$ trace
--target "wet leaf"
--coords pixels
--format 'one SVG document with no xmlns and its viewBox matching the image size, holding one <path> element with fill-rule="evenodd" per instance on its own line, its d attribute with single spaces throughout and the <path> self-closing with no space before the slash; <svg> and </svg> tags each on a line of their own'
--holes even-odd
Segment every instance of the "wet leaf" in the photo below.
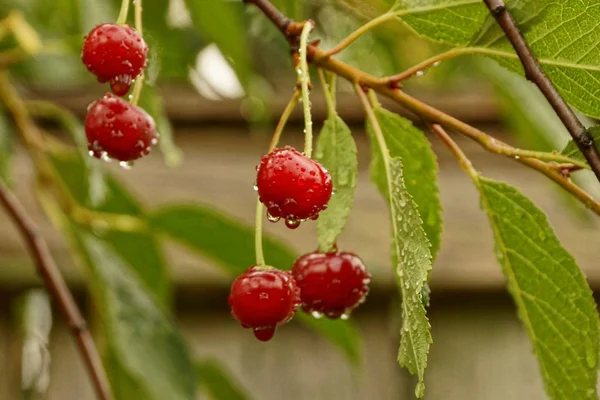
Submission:
<svg viewBox="0 0 600 400">
<path fill-rule="evenodd" d="M 488 215 L 496 243 L 496 253 L 508 283 L 509 290 L 516 304 L 519 315 L 531 339 L 549 397 L 556 400 L 579 399 L 596 399 L 599 344 L 600 335 L 598 311 L 590 288 L 582 272 L 571 255 L 562 247 L 549 224 L 546 216 L 531 201 L 510 185 L 481 177 L 478 184 L 484 210 Z"/>
</svg>

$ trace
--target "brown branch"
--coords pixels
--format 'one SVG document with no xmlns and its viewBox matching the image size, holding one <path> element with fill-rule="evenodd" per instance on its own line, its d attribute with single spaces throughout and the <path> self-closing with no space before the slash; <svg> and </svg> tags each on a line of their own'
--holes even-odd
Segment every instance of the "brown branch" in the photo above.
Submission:
<svg viewBox="0 0 600 400">
<path fill-rule="evenodd" d="M 512 16 L 502 0 L 484 0 L 491 13 L 495 18 L 516 52 L 523 66 L 527 79 L 534 83 L 544 95 L 567 129 L 600 182 L 600 155 L 596 147 L 592 136 L 579 120 L 573 111 L 562 98 L 553 84 L 544 73 Z"/>
<path fill-rule="evenodd" d="M 104 400 L 112 399 L 108 380 L 102 365 L 101 360 L 85 321 L 75 302 L 73 297 L 51 255 L 47 245 L 34 222 L 28 217 L 25 211 L 18 201 L 4 184 L 0 182 L 0 201 L 3 205 L 23 236 L 35 260 L 38 270 L 44 281 L 46 286 L 66 319 L 78 346 L 94 385 L 99 399 Z"/>
</svg>

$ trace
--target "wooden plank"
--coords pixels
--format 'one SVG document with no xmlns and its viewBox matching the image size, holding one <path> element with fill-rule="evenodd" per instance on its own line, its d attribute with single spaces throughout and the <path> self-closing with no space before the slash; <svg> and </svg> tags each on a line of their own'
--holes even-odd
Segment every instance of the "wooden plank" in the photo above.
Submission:
<svg viewBox="0 0 600 400">
<path fill-rule="evenodd" d="M 214 101 L 203 98 L 193 88 L 177 86 L 162 86 L 160 91 L 164 99 L 167 112 L 171 119 L 178 122 L 198 123 L 216 122 L 229 124 L 233 122 L 246 123 L 242 111 L 247 105 L 242 99 L 225 99 L 221 101 Z M 499 120 L 499 109 L 488 88 L 475 88 L 471 87 L 459 88 L 452 91 L 434 92 L 421 88 L 408 92 L 421 100 L 462 120 L 473 122 L 490 122 Z M 87 105 L 104 94 L 103 89 L 95 85 L 83 90 L 62 92 L 34 90 L 32 97 L 51 100 L 72 110 L 82 117 L 85 113 Z M 340 115 L 350 123 L 362 123 L 364 112 L 360 103 L 353 92 L 342 91 L 337 98 L 337 108 Z M 292 92 L 277 92 L 267 100 L 266 111 L 272 119 L 278 119 Z M 311 97 L 314 119 L 319 120 L 326 118 L 327 110 L 325 100 L 320 90 L 315 90 Z M 410 118 L 415 116 L 394 103 L 382 97 L 383 104 L 388 108 Z M 302 121 L 302 111 L 299 107 L 291 116 L 291 122 Z M 293 84 L 285 83 L 281 88 L 291 88 Z"/>
</svg>

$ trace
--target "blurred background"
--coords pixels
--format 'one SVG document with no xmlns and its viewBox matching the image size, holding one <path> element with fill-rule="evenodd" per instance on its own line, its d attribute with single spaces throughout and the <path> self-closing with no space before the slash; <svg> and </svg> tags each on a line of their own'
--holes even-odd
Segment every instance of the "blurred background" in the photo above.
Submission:
<svg viewBox="0 0 600 400">
<path fill-rule="evenodd" d="M 182 0 L 144 0 L 144 33 L 151 50 L 147 81 L 163 98 L 165 120 L 160 124 L 165 144 L 127 171 L 112 163 L 107 166 L 149 207 L 175 202 L 207 203 L 252 225 L 256 196 L 253 190 L 256 164 L 267 147 L 275 123 L 296 83 L 286 42 L 261 14 L 237 1 L 197 0 L 191 11 Z M 327 341 L 295 321 L 280 329 L 272 342 L 260 343 L 230 317 L 226 299 L 231 278 L 175 244 L 166 246 L 174 285 L 174 307 L 176 317 L 195 355 L 218 359 L 250 398 L 265 400 L 372 399 L 413 399 L 414 379 L 396 364 L 399 329 L 398 297 L 390 259 L 388 209 L 368 177 L 369 151 L 362 110 L 349 85 L 339 81 L 338 112 L 353 130 L 359 151 L 360 171 L 355 206 L 338 247 L 360 254 L 373 276 L 371 294 L 353 317 L 362 334 L 363 363 L 356 369 Z M 434 339 L 426 375 L 427 399 L 544 399 L 541 378 L 526 334 L 518 320 L 493 251 L 492 236 L 472 184 L 449 153 L 435 138 L 430 138 L 440 166 L 439 176 L 445 223 L 441 249 L 431 276 L 432 301 L 429 310 Z M 406 82 L 405 91 L 511 144 L 538 150 L 562 149 L 569 137 L 534 86 L 483 58 L 465 56 L 442 64 Z M 120 2 L 108 0 L 0 0 L 0 15 L 18 9 L 44 40 L 42 52 L 10 68 L 26 98 L 52 100 L 83 117 L 87 105 L 107 89 L 92 80 L 78 57 L 83 34 L 97 23 L 115 20 Z M 491 155 L 472 142 L 456 137 L 475 165 L 488 176 L 512 182 L 546 210 L 559 238 L 578 261 L 595 290 L 600 284 L 597 250 L 581 237 L 598 238 L 598 222 L 589 213 L 542 176 L 500 156 Z M 19 325 L 19 298 L 29 289 L 42 287 L 22 240 L 4 213 L 0 215 L 0 399 L 19 399 L 23 338 Z M 367 34 L 338 57 L 379 77 L 396 73 L 444 50 L 443 46 L 418 37 L 400 22 L 390 22 Z M 367 20 L 386 11 L 386 1 L 328 0 L 279 0 L 274 2 L 295 19 L 310 17 L 316 21 L 322 48 L 329 48 Z M 56 260 L 88 315 L 93 315 L 93 305 L 89 303 L 81 270 L 76 266 L 61 236 L 54 230 L 34 199 L 32 166 L 25 151 L 17 144 L 14 149 L 14 190 L 46 237 Z M 54 320 L 47 345 L 50 357 L 50 384 L 44 399 L 54 400 L 95 398 L 65 322 L 59 317 Z M 299 253 L 316 249 L 315 223 L 305 223 L 292 232 L 280 224 L 266 224 L 266 231 L 282 239 Z M 281 142 L 301 146 L 303 125 L 301 110 L 296 110 Z M 318 126 L 326 116 L 326 105 L 317 84 L 312 95 L 314 116 Z M 581 172 L 580 183 L 595 196 L 600 193 L 597 182 Z M 48 123 L 48 128 L 62 139 L 69 140 L 65 133 Z M 405 111 L 385 101 L 384 106 L 412 119 Z M 15 44 L 3 41 L 0 51 Z"/>
</svg>

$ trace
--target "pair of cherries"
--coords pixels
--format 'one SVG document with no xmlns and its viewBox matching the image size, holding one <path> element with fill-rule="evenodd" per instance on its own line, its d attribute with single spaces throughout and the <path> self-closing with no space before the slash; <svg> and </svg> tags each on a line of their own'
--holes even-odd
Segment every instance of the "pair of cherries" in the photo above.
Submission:
<svg viewBox="0 0 600 400">
<path fill-rule="evenodd" d="M 271 340 L 277 327 L 289 321 L 300 306 L 306 312 L 318 318 L 324 315 L 329 318 L 347 318 L 352 310 L 363 302 L 368 292 L 371 277 L 360 258 L 349 252 L 336 251 L 324 253 L 315 252 L 304 255 L 296 260 L 290 272 L 279 270 L 269 266 L 252 266 L 232 283 L 229 299 L 232 314 L 244 328 L 252 329 L 256 337 L 262 341 Z M 322 165 L 290 147 L 277 149 L 262 157 L 258 170 L 256 185 L 260 200 L 266 207 L 270 221 L 285 219 L 287 227 L 295 229 L 302 220 L 317 219 L 320 212 L 325 210 L 333 192 L 331 176 Z"/>
<path fill-rule="evenodd" d="M 108 159 L 112 158 L 124 162 L 130 162 L 150 153 L 151 147 L 159 141 L 154 119 L 139 107 L 126 101 L 120 97 L 127 94 L 134 80 L 141 75 L 147 64 L 148 47 L 142 37 L 130 25 L 105 23 L 95 26 L 84 39 L 81 57 L 85 66 L 102 83 L 109 82 L 112 93 L 108 93 L 91 104 L 88 108 L 84 124 L 90 155 L 99 158 Z"/>
</svg>

